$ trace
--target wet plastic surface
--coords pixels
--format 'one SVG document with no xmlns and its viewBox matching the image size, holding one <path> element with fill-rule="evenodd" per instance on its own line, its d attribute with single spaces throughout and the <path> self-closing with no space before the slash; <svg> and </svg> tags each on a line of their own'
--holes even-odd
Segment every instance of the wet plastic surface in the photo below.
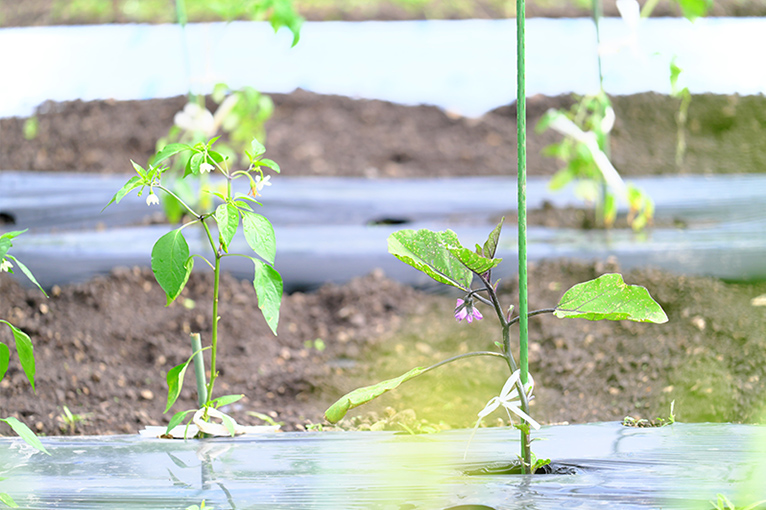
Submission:
<svg viewBox="0 0 766 510">
<path fill-rule="evenodd" d="M 268 189 L 262 211 L 274 224 L 278 240 L 277 269 L 282 273 L 287 291 L 314 288 L 328 281 L 341 283 L 379 267 L 389 276 L 412 285 L 428 286 L 432 280 L 388 255 L 386 237 L 400 228 L 454 229 L 466 246 L 483 241 L 499 217 L 515 209 L 516 182 L 512 177 L 398 180 L 279 178 L 278 184 Z M 590 231 L 529 227 L 529 260 L 564 257 L 588 260 L 617 256 L 623 268 L 654 266 L 679 273 L 708 275 L 735 280 L 766 280 L 766 218 L 762 197 L 766 195 L 766 175 L 729 175 L 717 177 L 692 176 L 632 179 L 655 199 L 658 219 L 675 220 L 688 224 L 686 229 L 654 228 L 638 235 L 630 231 Z M 0 173 L 0 213 L 16 221 L 5 229 L 30 228 L 30 232 L 15 241 L 14 250 L 45 286 L 83 281 L 96 274 L 109 272 L 115 266 L 149 265 L 151 249 L 155 241 L 172 227 L 165 225 L 125 227 L 145 220 L 160 209 L 147 207 L 144 200 L 132 195 L 101 213 L 101 209 L 129 176 L 98 176 L 6 172 Z M 548 192 L 545 178 L 528 179 L 529 208 L 540 207 L 545 199 L 561 207 L 580 203 L 571 194 Z M 516 236 L 513 225 L 506 225 L 498 250 L 499 256 L 514 260 Z M 232 257 L 224 268 L 242 279 L 252 277 L 252 262 Z M 184 232 L 193 252 L 206 251 L 204 235 L 189 228 Z M 500 264 L 496 275 L 506 277 L 513 273 L 516 264 Z M 236 237 L 232 250 L 249 250 L 242 239 Z M 37 196 L 49 197 L 42 203 Z"/>
<path fill-rule="evenodd" d="M 535 434 L 534 450 L 540 457 L 552 457 L 557 464 L 576 468 L 576 475 L 506 475 L 466 476 L 464 470 L 513 459 L 518 449 L 518 434 L 512 429 L 480 429 L 476 434 L 463 461 L 470 430 L 450 431 L 432 435 L 412 436 L 381 432 L 268 434 L 263 436 L 182 441 L 141 438 L 137 436 L 42 438 L 52 456 L 36 453 L 17 438 L 0 439 L 0 478 L 0 491 L 8 492 L 25 509 L 88 509 L 101 508 L 150 509 L 182 509 L 202 501 L 216 509 L 441 509 L 479 504 L 495 509 L 628 508 L 694 509 L 707 507 L 719 492 L 734 500 L 748 488 L 750 503 L 766 497 L 766 476 L 763 459 L 766 454 L 766 427 L 723 424 L 678 424 L 662 428 L 641 429 L 624 427 L 617 423 L 596 424 L 545 427 Z"/>
<path fill-rule="evenodd" d="M 185 40 L 178 25 L 118 25 L 0 29 L 0 46 L 21 49 L 5 56 L 5 66 L 26 79 L 0 81 L 0 97 L 12 99 L 0 103 L 0 116 L 29 115 L 44 100 L 143 99 L 187 94 L 190 82 L 195 92 L 209 93 L 215 83 L 224 82 L 236 89 L 248 84 L 264 92 L 290 92 L 298 87 L 318 93 L 387 100 L 407 104 L 432 104 L 473 117 L 515 100 L 515 71 L 508 58 L 515 53 L 515 20 L 433 20 L 394 22 L 308 22 L 302 27 L 301 43 L 290 50 L 291 35 L 286 29 L 275 35 L 268 23 L 188 24 Z M 635 52 L 630 47 L 630 33 L 622 19 L 604 18 L 601 22 L 605 90 L 612 94 L 629 94 L 647 91 L 671 92 L 667 73 L 672 57 L 685 69 L 681 79 L 692 93 L 755 94 L 766 92 L 766 69 L 756 64 L 760 55 L 742 49 L 766 47 L 765 21 L 761 18 L 700 18 L 693 24 L 682 18 L 643 19 L 635 32 Z M 534 19 L 527 19 L 527 95 L 587 94 L 598 90 L 597 47 L 593 23 L 588 19 Z M 257 51 L 258 66 L 242 66 L 241 62 L 251 58 Z M 159 55 L 164 55 L 162 66 L 146 66 Z M 191 58 L 188 69 L 182 42 L 186 40 Z"/>
</svg>

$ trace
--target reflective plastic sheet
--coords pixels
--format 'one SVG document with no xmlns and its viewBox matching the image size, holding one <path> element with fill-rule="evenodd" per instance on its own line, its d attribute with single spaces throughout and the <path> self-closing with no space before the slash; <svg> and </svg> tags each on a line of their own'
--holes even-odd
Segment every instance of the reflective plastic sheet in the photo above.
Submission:
<svg viewBox="0 0 766 510">
<path fill-rule="evenodd" d="M 468 446 L 470 431 L 463 430 L 416 436 L 379 432 L 288 433 L 188 441 L 123 436 L 42 438 L 52 456 L 37 453 L 16 437 L 0 440 L 0 492 L 8 492 L 23 509 L 63 508 L 182 509 L 205 500 L 209 509 L 444 509 L 466 505 L 481 505 L 496 509 L 625 508 L 703 509 L 721 493 L 742 505 L 766 498 L 766 427 L 722 424 L 676 424 L 662 428 L 626 428 L 617 423 L 595 424 L 545 427 L 535 434 L 534 450 L 539 456 L 552 458 L 557 465 L 575 467 L 575 475 L 464 475 L 467 470 L 514 460 L 519 447 L 515 429 L 480 429 Z"/>
</svg>

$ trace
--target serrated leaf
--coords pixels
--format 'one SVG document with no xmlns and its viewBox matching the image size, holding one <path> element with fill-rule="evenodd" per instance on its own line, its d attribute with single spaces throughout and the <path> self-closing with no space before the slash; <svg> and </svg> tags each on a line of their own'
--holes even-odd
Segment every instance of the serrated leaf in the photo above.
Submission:
<svg viewBox="0 0 766 510">
<path fill-rule="evenodd" d="M 7 423 L 26 443 L 38 450 L 48 455 L 51 455 L 44 447 L 39 439 L 24 423 L 13 417 L 9 417 L 4 419 L 0 419 L 0 421 Z"/>
<path fill-rule="evenodd" d="M 450 252 L 449 248 L 462 248 L 455 233 L 450 230 L 442 232 L 434 232 L 426 229 L 416 230 L 402 230 L 391 234 L 388 238 L 388 251 L 400 260 L 413 267 L 423 272 L 438 282 L 453 286 L 465 290 L 469 289 L 473 274 L 454 254 Z"/>
<path fill-rule="evenodd" d="M 665 323 L 668 319 L 660 305 L 655 302 L 643 286 L 625 284 L 621 275 L 616 273 L 603 275 L 596 279 L 575 285 L 563 295 L 553 314 L 560 318 L 583 318 L 589 320 L 629 320 L 640 322 Z"/>
<path fill-rule="evenodd" d="M 383 381 L 374 385 L 359 388 L 345 395 L 339 399 L 329 408 L 325 412 L 325 418 L 331 423 L 336 423 L 342 419 L 349 410 L 364 404 L 378 397 L 387 392 L 396 388 L 403 383 L 419 375 L 425 370 L 421 367 L 417 367 L 396 378 Z"/>
<path fill-rule="evenodd" d="M 189 257 L 189 247 L 179 228 L 162 236 L 154 245 L 151 257 L 151 265 L 156 279 L 166 294 L 167 300 L 166 306 L 176 299 L 185 286 L 193 267 L 193 259 Z"/>
<path fill-rule="evenodd" d="M 276 240 L 273 226 L 267 218 L 259 214 L 247 211 L 241 211 L 244 235 L 248 244 L 255 253 L 271 264 L 275 262 L 276 248 Z"/>
<path fill-rule="evenodd" d="M 274 268 L 260 260 L 251 257 L 255 266 L 255 271 L 253 283 L 258 301 L 258 306 L 261 311 L 265 319 L 275 336 L 277 335 L 277 328 L 283 290 L 283 282 L 281 276 Z"/>
<path fill-rule="evenodd" d="M 504 217 L 502 217 L 500 221 L 496 227 L 492 231 L 489 235 L 487 241 L 484 243 L 482 256 L 492 259 L 495 255 L 504 221 Z"/>
<path fill-rule="evenodd" d="M 139 176 L 132 176 L 127 182 L 121 189 L 117 191 L 110 201 L 102 210 L 102 212 L 110 205 L 113 203 L 119 203 L 128 193 L 134 189 L 143 185 L 143 178 Z"/>
<path fill-rule="evenodd" d="M 238 401 L 245 396 L 242 394 L 235 395 L 227 395 L 219 397 L 210 402 L 217 408 L 228 405 Z"/>
<path fill-rule="evenodd" d="M 156 154 L 152 162 L 152 165 L 157 165 L 163 161 L 179 153 L 192 149 L 190 145 L 178 143 L 172 143 L 163 147 L 163 149 Z"/>
<path fill-rule="evenodd" d="M 16 348 L 20 363 L 34 391 L 35 389 L 35 381 L 36 369 L 32 342 L 29 336 L 9 322 L 0 319 L 0 323 L 4 323 L 10 327 L 15 340 Z"/>
<path fill-rule="evenodd" d="M 8 347 L 4 343 L 0 343 L 0 382 L 4 377 L 4 376 L 7 371 L 9 365 L 10 357 L 10 351 Z"/>
<path fill-rule="evenodd" d="M 27 266 L 25 265 L 12 255 L 8 255 L 8 258 L 12 259 L 15 263 L 27 277 L 31 282 L 35 284 L 42 293 L 47 297 L 48 297 L 47 293 L 46 293 Z"/>
<path fill-rule="evenodd" d="M 172 429 L 183 422 L 184 419 L 188 414 L 196 412 L 196 410 L 187 410 L 185 411 L 181 411 L 174 414 L 169 423 L 166 429 L 166 434 L 169 434 Z"/>
<path fill-rule="evenodd" d="M 219 234 L 220 238 L 223 243 L 225 249 L 228 251 L 228 247 L 236 233 L 239 223 L 239 212 L 235 206 L 228 204 L 221 204 L 216 208 L 215 219 L 218 226 Z"/>
</svg>

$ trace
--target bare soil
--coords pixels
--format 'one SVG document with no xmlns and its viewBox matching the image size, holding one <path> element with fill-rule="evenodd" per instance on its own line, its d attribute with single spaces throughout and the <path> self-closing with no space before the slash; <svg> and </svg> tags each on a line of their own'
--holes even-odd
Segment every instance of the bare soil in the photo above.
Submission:
<svg viewBox="0 0 766 510">
<path fill-rule="evenodd" d="M 645 285 L 671 318 L 666 325 L 564 321 L 545 315 L 531 321 L 531 371 L 538 385 L 532 414 L 543 423 L 598 421 L 666 416 L 674 399 L 677 420 L 763 422 L 766 358 L 766 307 L 751 305 L 753 299 L 766 293 L 766 284 L 725 282 L 646 269 L 625 275 L 629 283 Z M 35 395 L 18 364 L 9 329 L 0 327 L 0 340 L 12 347 L 11 367 L 0 385 L 0 416 L 17 416 L 42 435 L 133 433 L 147 425 L 167 423 L 165 373 L 189 355 L 188 334 L 199 330 L 205 342 L 210 336 L 211 277 L 194 274 L 179 303 L 165 309 L 163 294 L 148 268 L 118 268 L 110 275 L 82 284 L 52 289 L 50 299 L 0 277 L 0 315 L 26 331 L 34 341 L 38 372 Z M 284 297 L 279 336 L 274 338 L 258 313 L 252 283 L 223 277 L 221 348 L 217 392 L 248 395 L 229 410 L 243 424 L 260 422 L 247 411 L 266 413 L 292 430 L 323 422 L 322 411 L 344 392 L 462 352 L 493 349 L 499 334 L 487 309 L 485 321 L 457 325 L 452 318 L 456 295 L 430 295 L 396 283 L 370 268 L 372 274 L 342 286 L 329 285 L 312 294 L 297 293 Z M 455 118 L 433 107 L 409 107 L 299 92 L 275 97 L 277 111 L 268 126 L 268 155 L 281 163 L 287 175 L 398 177 L 509 174 L 515 140 L 513 107 L 504 107 L 479 119 Z M 763 171 L 766 154 L 762 143 L 766 122 L 764 97 L 695 96 L 690 111 L 689 151 L 683 167 L 674 166 L 674 100 L 651 94 L 615 98 L 618 122 L 612 141 L 615 164 L 627 175 L 682 172 Z M 34 140 L 22 138 L 24 119 L 0 119 L 0 169 L 114 173 L 128 171 L 127 160 L 145 161 L 183 103 L 183 98 L 139 102 L 47 103 L 38 112 L 39 130 Z M 499 391 L 508 373 L 495 359 L 476 358 L 406 384 L 371 406 L 365 423 L 397 428 L 418 428 L 421 419 L 446 427 L 472 426 L 478 410 Z M 552 307 L 570 285 L 619 269 L 615 260 L 588 264 L 549 260 L 530 269 L 531 309 Z M 556 139 L 551 133 L 530 137 L 530 173 L 550 176 L 558 163 L 539 157 L 540 148 Z M 528 112 L 533 121 L 549 107 L 570 105 L 571 98 L 532 98 Z M 190 374 L 175 411 L 195 406 L 194 384 Z M 504 282 L 501 299 L 510 304 L 516 291 L 514 282 Z M 71 426 L 63 421 L 64 406 L 83 419 Z"/>
</svg>

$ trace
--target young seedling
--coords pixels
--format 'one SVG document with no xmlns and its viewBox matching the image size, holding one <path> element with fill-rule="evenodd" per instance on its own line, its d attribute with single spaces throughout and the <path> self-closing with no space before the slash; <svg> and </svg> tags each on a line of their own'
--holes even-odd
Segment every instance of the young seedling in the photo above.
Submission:
<svg viewBox="0 0 766 510">
<path fill-rule="evenodd" d="M 35 383 L 36 367 L 34 358 L 33 345 L 29 336 L 24 332 L 6 320 L 0 318 L 0 323 L 7 325 L 10 329 L 14 338 L 17 353 L 21 366 L 33 390 L 35 390 Z M 25 276 L 41 290 L 42 294 L 47 295 L 28 268 L 14 256 L 8 253 L 13 244 L 12 240 L 27 230 L 6 232 L 0 235 L 0 272 L 14 273 L 13 267 L 20 269 Z M 29 445 L 46 454 L 50 455 L 35 434 L 22 422 L 13 416 L 5 418 L 0 418 L 0 422 L 4 422 Z M 0 341 L 0 382 L 4 377 L 10 364 L 10 351 L 7 345 Z M 9 494 L 0 491 L 0 501 L 11 508 L 18 506 Z"/>
<path fill-rule="evenodd" d="M 218 411 L 219 407 L 238 401 L 244 395 L 227 395 L 213 399 L 213 389 L 218 374 L 217 370 L 220 272 L 222 259 L 234 256 L 249 258 L 253 262 L 255 270 L 253 282 L 259 307 L 270 329 L 276 336 L 283 285 L 282 278 L 273 266 L 276 253 L 276 241 L 273 227 L 265 216 L 255 213 L 251 204 L 261 205 L 256 199 L 265 186 L 270 186 L 270 176 L 264 176 L 263 167 L 279 173 L 279 164 L 264 157 L 265 147 L 255 139 L 251 142 L 251 152 L 245 152 L 250 165 L 243 169 L 231 169 L 227 158 L 213 149 L 215 138 L 205 143 L 168 145 L 158 152 L 146 169 L 132 161 L 136 174 L 114 196 L 107 206 L 118 202 L 136 188 L 140 197 L 148 187 L 147 205 L 158 204 L 156 189 L 173 197 L 181 203 L 191 220 L 180 227 L 162 236 L 154 245 L 151 257 L 151 266 L 157 281 L 165 292 L 168 306 L 178 297 L 184 288 L 192 271 L 195 258 L 199 258 L 213 270 L 214 276 L 211 340 L 208 347 L 195 347 L 190 357 L 183 363 L 171 369 L 167 374 L 168 392 L 166 412 L 170 410 L 180 394 L 186 370 L 193 359 L 205 350 L 210 350 L 210 380 L 205 384 L 198 378 L 201 408 L 178 412 L 171 419 L 167 429 L 168 433 L 189 415 L 202 433 L 219 434 L 222 426 L 210 422 L 211 416 L 221 420 L 223 429 L 233 436 L 241 429 L 231 417 Z M 169 167 L 160 165 L 173 156 L 189 154 L 184 173 L 185 178 L 215 171 L 225 178 L 225 193 L 210 192 L 221 201 L 213 212 L 199 212 L 188 205 L 163 184 L 162 180 Z M 182 231 L 196 225 L 203 228 L 213 256 L 212 262 L 202 254 L 192 254 Z M 245 240 L 257 257 L 229 252 L 229 248 L 240 227 L 240 219 Z M 238 179 L 247 179 L 250 187 L 249 194 L 233 193 L 232 182 Z M 216 237 L 211 230 L 211 224 L 218 228 Z"/>
<path fill-rule="evenodd" d="M 461 245 L 455 233 L 450 230 L 439 232 L 428 230 L 400 230 L 388 238 L 388 251 L 407 264 L 421 271 L 438 282 L 458 288 L 465 294 L 457 301 L 453 316 L 459 321 L 483 320 L 483 315 L 478 309 L 478 305 L 487 306 L 500 325 L 502 342 L 498 342 L 499 351 L 478 351 L 455 356 L 428 367 L 417 367 L 396 378 L 354 390 L 338 399 L 324 414 L 330 423 L 337 423 L 349 410 L 366 403 L 412 379 L 451 362 L 478 356 L 487 356 L 504 360 L 508 367 L 510 374 L 499 396 L 492 398 L 478 416 L 477 427 L 485 416 L 502 406 L 512 419 L 514 414 L 519 421 L 514 426 L 522 431 L 522 448 L 523 470 L 531 473 L 547 461 L 533 459 L 530 448 L 530 428 L 538 429 L 540 425 L 529 415 L 529 402 L 533 397 L 534 381 L 530 375 L 526 383 L 521 380 L 522 371 L 512 353 L 510 328 L 521 320 L 519 316 L 513 316 L 513 306 L 505 308 L 500 302 L 497 292 L 497 281 L 492 282 L 492 269 L 503 260 L 495 257 L 503 223 L 502 219 L 482 246 L 478 245 L 472 250 Z M 561 319 L 582 318 L 589 320 L 629 320 L 641 322 L 663 323 L 667 321 L 666 314 L 643 287 L 625 284 L 620 274 L 605 274 L 593 280 L 578 284 L 567 290 L 555 307 L 528 312 L 527 317 L 550 313 Z"/>
</svg>

